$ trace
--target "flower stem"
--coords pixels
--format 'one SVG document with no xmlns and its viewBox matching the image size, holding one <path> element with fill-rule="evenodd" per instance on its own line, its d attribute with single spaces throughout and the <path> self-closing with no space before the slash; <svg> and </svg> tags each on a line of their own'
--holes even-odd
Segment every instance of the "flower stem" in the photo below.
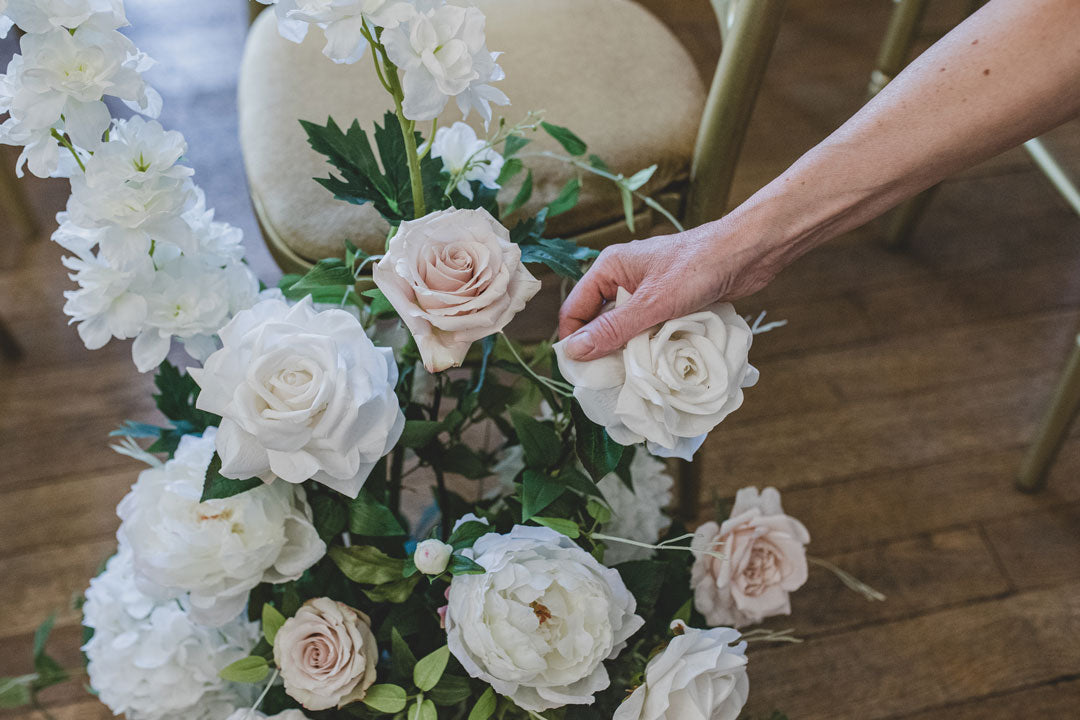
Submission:
<svg viewBox="0 0 1080 720">
<path fill-rule="evenodd" d="M 884 601 L 887 599 L 885 595 L 837 566 L 829 562 L 819 558 L 808 556 L 807 559 L 810 564 L 818 566 L 830 571 L 848 588 L 861 595 L 868 601 Z"/>
<path fill-rule="evenodd" d="M 535 372 L 529 364 L 521 357 L 513 343 L 506 334 L 500 331 L 499 334 L 503 339 L 509 348 L 515 359 L 535 380 L 549 389 L 553 392 L 563 397 L 571 397 L 573 394 L 573 387 L 568 384 L 544 377 Z"/>
<path fill-rule="evenodd" d="M 57 140 L 60 144 L 68 149 L 81 170 L 85 173 L 86 168 L 70 140 L 65 135 L 61 135 L 56 129 L 52 129 L 51 132 L 52 137 Z"/>
</svg>

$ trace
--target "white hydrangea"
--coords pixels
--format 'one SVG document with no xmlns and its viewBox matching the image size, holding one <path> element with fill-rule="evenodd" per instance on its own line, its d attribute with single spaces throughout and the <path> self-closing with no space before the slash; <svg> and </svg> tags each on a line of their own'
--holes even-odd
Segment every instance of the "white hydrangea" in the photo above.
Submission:
<svg viewBox="0 0 1080 720">
<path fill-rule="evenodd" d="M 473 200 L 472 181 L 479 181 L 487 189 L 496 189 L 500 187 L 497 181 L 504 165 L 504 157 L 482 139 L 478 138 L 475 132 L 467 123 L 455 122 L 451 127 L 438 129 L 431 147 L 431 157 L 442 159 L 445 170 L 453 176 L 460 174 L 461 178 L 456 188 L 468 199 Z"/>
<path fill-rule="evenodd" d="M 268 716 L 261 712 L 250 708 L 239 708 L 223 720 L 307 720 L 307 716 L 303 714 L 300 710 L 292 709 L 285 710 L 273 716 Z"/>
<path fill-rule="evenodd" d="M 54 129 L 67 134 L 75 145 L 86 150 L 96 150 L 111 122 L 109 110 L 101 99 L 106 96 L 117 97 L 134 110 L 156 117 L 161 105 L 161 97 L 145 83 L 141 74 L 154 63 L 117 30 L 124 21 L 107 12 L 93 14 L 73 31 L 61 27 L 44 32 L 27 34 L 20 41 L 21 56 L 14 57 L 0 86 L 0 111 L 6 110 L 11 115 L 0 127 L 0 143 L 26 146 L 16 167 L 21 176 L 23 163 L 29 163 L 31 172 L 42 177 L 51 175 L 59 167 L 59 153 L 53 141 L 47 139 Z"/>
<path fill-rule="evenodd" d="M 504 79 L 505 73 L 496 62 L 498 55 L 487 50 L 485 34 L 485 16 L 478 8 L 443 5 L 426 11 L 417 11 L 407 22 L 385 30 L 381 36 L 389 59 L 403 71 L 402 86 L 404 94 L 403 110 L 407 118 L 419 121 L 435 119 L 441 112 L 450 98 L 455 98 L 461 112 L 466 118 L 471 109 L 478 110 L 487 125 L 492 115 L 490 104 L 506 105 L 510 102 L 505 94 L 489 84 Z"/>
<path fill-rule="evenodd" d="M 281 482 L 253 489 L 230 498 L 200 502 L 206 470 L 214 453 L 215 428 L 210 428 L 201 436 L 184 436 L 173 458 L 161 466 L 144 470 L 128 495 L 120 503 L 117 512 L 123 523 L 117 536 L 132 549 L 139 586 L 152 597 L 167 598 L 189 593 L 190 617 L 203 625 L 220 626 L 235 618 L 244 609 L 250 590 L 262 582 L 278 583 L 293 580 L 323 557 L 327 548 L 316 532 L 303 489 Z"/>
<path fill-rule="evenodd" d="M 259 625 L 240 618 L 220 628 L 209 628 L 197 625 L 176 601 L 156 602 L 139 591 L 136 585 L 131 550 L 121 545 L 119 553 L 109 561 L 104 572 L 91 582 L 83 609 L 83 624 L 93 630 L 93 637 L 82 647 L 88 658 L 87 670 L 90 682 L 102 702 L 118 715 L 122 713 L 130 720 L 220 720 L 237 707 L 250 706 L 257 688 L 253 685 L 229 683 L 218 677 L 218 672 L 227 665 L 250 654 L 260 635 Z"/>
<path fill-rule="evenodd" d="M 127 24 L 122 0 L 3 0 L 0 4 L 0 12 L 5 13 L 19 28 L 28 33 L 44 33 L 58 28 L 74 29 L 89 19 L 95 13 L 105 13 L 111 15 L 116 19 L 118 27 Z M 7 8 L 2 7 L 6 2 Z"/>
<path fill-rule="evenodd" d="M 0 0 L 0 39 L 5 39 L 13 24 L 13 22 L 10 17 L 6 14 L 8 9 L 8 0 Z"/>
<path fill-rule="evenodd" d="M 654 545 L 672 520 L 663 511 L 671 503 L 674 480 L 667 472 L 664 463 L 638 446 L 630 465 L 632 491 L 615 472 L 606 476 L 597 484 L 612 512 L 611 520 L 601 526 L 600 531 L 605 534 Z M 493 469 L 500 483 L 487 494 L 488 499 L 513 493 L 513 480 L 524 467 L 524 454 L 522 446 L 515 445 L 505 449 Z M 653 550 L 612 541 L 607 543 L 603 562 L 610 567 L 631 560 L 647 559 L 654 554 Z"/>
</svg>

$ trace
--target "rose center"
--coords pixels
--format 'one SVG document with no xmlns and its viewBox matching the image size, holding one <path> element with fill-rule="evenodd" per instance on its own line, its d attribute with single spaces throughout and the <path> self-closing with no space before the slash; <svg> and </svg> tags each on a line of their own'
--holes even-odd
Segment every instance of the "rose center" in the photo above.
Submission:
<svg viewBox="0 0 1080 720">
<path fill-rule="evenodd" d="M 782 579 L 781 564 L 779 557 L 773 548 L 764 544 L 756 544 L 751 551 L 749 560 L 742 573 L 742 577 L 745 595 L 757 596 L 762 594 L 770 587 L 779 583 Z"/>
</svg>

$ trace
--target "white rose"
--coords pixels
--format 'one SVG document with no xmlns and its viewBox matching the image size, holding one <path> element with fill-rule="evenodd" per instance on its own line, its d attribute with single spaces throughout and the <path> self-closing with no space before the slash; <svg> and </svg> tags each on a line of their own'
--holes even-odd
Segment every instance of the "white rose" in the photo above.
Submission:
<svg viewBox="0 0 1080 720">
<path fill-rule="evenodd" d="M 484 574 L 455 576 L 451 582 L 445 623 L 450 651 L 472 677 L 483 680 L 524 709 L 537 712 L 570 704 L 592 704 L 594 694 L 611 684 L 603 661 L 615 658 L 644 621 L 635 614 L 636 601 L 616 571 L 603 566 L 567 537 L 547 528 L 516 526 L 508 535 L 488 534 L 478 539 L 472 549 L 464 552 L 487 570 Z"/>
<path fill-rule="evenodd" d="M 647 664 L 643 683 L 618 707 L 612 720 L 736 720 L 748 698 L 749 684 L 746 669 L 745 642 L 739 642 L 740 634 L 731 628 L 698 630 L 679 625 L 677 634 L 663 651 Z"/>
<path fill-rule="evenodd" d="M 468 199 L 473 200 L 472 181 L 478 181 L 487 189 L 496 189 L 500 187 L 497 181 L 504 165 L 504 158 L 484 140 L 477 137 L 476 133 L 467 123 L 455 122 L 451 127 L 438 129 L 431 147 L 431 157 L 442 159 L 445 171 L 453 176 L 461 173 L 461 179 L 457 185 L 458 191 Z"/>
<path fill-rule="evenodd" d="M 326 546 L 317 534 L 302 488 L 280 483 L 259 487 L 229 498 L 199 502 L 207 468 L 214 452 L 215 428 L 209 428 L 203 436 L 184 436 L 173 458 L 161 466 L 144 470 L 128 495 L 119 504 L 117 512 L 122 521 L 118 536 L 132 548 L 136 573 L 147 593 L 164 599 L 189 592 L 190 615 L 203 625 L 220 626 L 244 610 L 250 590 L 262 582 L 279 583 L 296 579 L 325 554 Z"/>
<path fill-rule="evenodd" d="M 309 296 L 292 308 L 279 300 L 265 300 L 238 314 L 220 332 L 223 347 L 208 358 L 204 368 L 189 371 L 201 388 L 196 407 L 223 416 L 216 442 L 224 476 L 235 478 L 261 477 L 267 483 L 278 477 L 295 484 L 311 479 L 355 499 L 375 463 L 392 449 L 399 438 L 405 422 L 394 391 L 398 372 L 391 349 L 375 347 L 354 316 L 342 310 L 315 311 Z"/>
<path fill-rule="evenodd" d="M 508 231 L 485 210 L 450 209 L 434 212 L 418 220 L 402 222 L 385 255 L 373 268 L 373 279 L 411 331 L 428 372 L 438 372 L 462 363 L 472 343 L 503 329 L 540 289 L 540 284 L 522 264 L 520 247 L 510 241 Z"/>
<path fill-rule="evenodd" d="M 565 340 L 555 345 L 560 371 L 575 387 L 574 395 L 590 420 L 605 427 L 613 440 L 626 446 L 646 441 L 650 452 L 661 457 L 679 457 L 690 461 L 710 431 L 743 403 L 743 389 L 757 383 L 758 371 L 747 362 L 753 332 L 729 303 L 720 303 L 708 309 L 663 323 L 631 339 L 623 350 L 596 360 L 584 362 L 569 359 L 565 353 Z M 630 297 L 621 287 L 617 292 L 616 307 Z"/>
<path fill-rule="evenodd" d="M 429 539 L 420 542 L 417 546 L 413 557 L 415 566 L 419 572 L 429 575 L 439 575 L 445 571 L 449 563 L 450 558 L 453 552 L 453 547 L 436 539 Z"/>
<path fill-rule="evenodd" d="M 130 720 L 219 720 L 237 706 L 250 706 L 258 689 L 254 685 L 225 682 L 217 673 L 233 662 L 249 655 L 261 635 L 259 625 L 241 617 L 217 629 L 198 625 L 175 600 L 157 601 L 138 590 L 130 548 L 121 545 L 117 554 L 108 561 L 105 571 L 91 581 L 82 610 L 83 624 L 94 632 L 83 648 L 86 655 L 89 680 L 99 699 L 117 715 L 123 714 Z"/>
<path fill-rule="evenodd" d="M 286 693 L 310 710 L 323 710 L 361 700 L 375 680 L 378 651 L 368 616 L 342 603 L 326 598 L 317 598 L 308 601 L 278 629 L 274 644 L 274 660 L 281 673 Z"/>
<path fill-rule="evenodd" d="M 730 518 L 721 525 L 710 521 L 698 527 L 691 547 L 697 551 L 691 577 L 696 607 L 711 625 L 732 625 L 739 627 L 760 622 L 767 617 L 791 613 L 790 594 L 806 582 L 808 574 L 805 546 L 811 539 L 803 523 L 783 513 L 779 491 L 769 487 L 759 494 L 755 487 L 738 490 Z M 704 550 L 716 551 L 721 557 L 704 554 Z"/>
<path fill-rule="evenodd" d="M 418 121 L 435 119 L 442 111 L 450 97 L 454 97 L 464 118 L 474 107 L 488 124 L 491 118 L 490 102 L 500 105 L 510 104 L 504 93 L 488 84 L 503 79 L 506 75 L 496 61 L 498 54 L 487 50 L 485 35 L 485 17 L 478 8 L 443 5 L 429 10 L 413 13 L 408 22 L 383 31 L 382 38 L 389 59 L 403 71 L 402 88 L 404 93 L 403 112 L 407 118 Z"/>
</svg>

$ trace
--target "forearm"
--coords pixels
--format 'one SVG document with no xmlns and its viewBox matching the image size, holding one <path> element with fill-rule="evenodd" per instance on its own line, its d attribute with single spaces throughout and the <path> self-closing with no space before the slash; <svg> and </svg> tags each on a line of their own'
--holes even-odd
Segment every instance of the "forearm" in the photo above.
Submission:
<svg viewBox="0 0 1080 720">
<path fill-rule="evenodd" d="M 920 57 L 843 126 L 729 216 L 727 223 L 754 230 L 740 235 L 761 247 L 746 247 L 745 253 L 780 268 L 811 248 L 876 217 L 894 205 L 957 172 L 1053 128 L 1080 113 L 1080 0 L 993 0 Z"/>
</svg>

